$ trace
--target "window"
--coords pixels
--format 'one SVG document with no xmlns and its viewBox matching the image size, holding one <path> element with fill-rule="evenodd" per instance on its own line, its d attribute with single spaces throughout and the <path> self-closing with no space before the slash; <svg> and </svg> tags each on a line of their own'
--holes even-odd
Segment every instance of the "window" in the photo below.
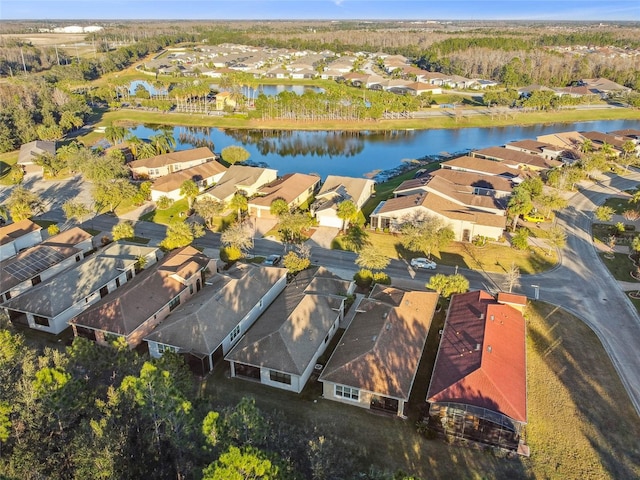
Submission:
<svg viewBox="0 0 640 480">
<path fill-rule="evenodd" d="M 169 310 L 172 311 L 180 304 L 180 297 L 178 296 L 176 297 L 170 301 L 169 306 Z"/>
<path fill-rule="evenodd" d="M 162 354 L 166 352 L 171 352 L 176 353 L 178 349 L 177 348 L 169 345 L 162 344 L 158 344 L 158 351 L 161 355 Z"/>
<path fill-rule="evenodd" d="M 126 274 L 127 281 L 129 281 L 133 278 L 133 274 L 132 270 L 128 270 L 127 269 Z"/>
<path fill-rule="evenodd" d="M 10 292 L 6 292 L 5 295 L 7 301 L 11 299 L 11 294 Z"/>
<path fill-rule="evenodd" d="M 115 280 L 116 288 L 119 288 L 120 286 L 120 280 L 118 276 Z"/>
<path fill-rule="evenodd" d="M 335 396 L 340 397 L 351 400 L 358 401 L 359 399 L 359 390 L 354 388 L 339 385 L 335 385 Z"/>
<path fill-rule="evenodd" d="M 328 333 L 324 340 L 325 345 L 329 340 L 329 335 Z"/>
<path fill-rule="evenodd" d="M 271 370 L 270 369 L 269 375 L 270 373 L 270 380 L 276 382 L 291 385 L 291 375 Z"/>
<path fill-rule="evenodd" d="M 78 262 L 82 259 L 81 258 L 80 255 L 76 255 L 75 257 L 75 261 Z"/>
<path fill-rule="evenodd" d="M 33 318 L 34 318 L 34 322 L 38 325 L 48 327 L 50 326 L 49 320 L 48 318 L 36 315 L 34 315 Z"/>
<path fill-rule="evenodd" d="M 262 309 L 263 307 L 263 299 L 260 299 L 259 304 L 259 308 Z"/>
<path fill-rule="evenodd" d="M 190 284 L 189 287 L 190 294 L 193 294 L 194 288 L 193 289 L 193 284 Z"/>
<path fill-rule="evenodd" d="M 232 331 L 230 335 L 230 341 L 232 342 L 240 335 L 241 329 L 240 325 L 237 325 Z"/>
<path fill-rule="evenodd" d="M 31 282 L 32 284 L 32 286 L 34 286 L 40 283 L 41 283 L 41 279 L 40 275 L 35 276 L 37 277 L 32 278 Z"/>
</svg>

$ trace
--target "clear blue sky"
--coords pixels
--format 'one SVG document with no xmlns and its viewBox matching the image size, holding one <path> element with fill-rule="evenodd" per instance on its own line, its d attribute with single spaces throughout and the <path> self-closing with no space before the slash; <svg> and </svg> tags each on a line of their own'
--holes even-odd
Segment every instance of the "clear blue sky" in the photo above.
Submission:
<svg viewBox="0 0 640 480">
<path fill-rule="evenodd" d="M 584 20 L 599 21 L 622 20 L 640 21 L 640 0 L 513 0 L 507 1 L 467 0 L 229 0 L 17 0 L 0 0 L 0 20 L 21 19 L 43 20 L 58 19 L 185 19 L 214 20 L 247 19 L 280 20 L 293 19 L 347 19 L 380 20 L 387 19 L 410 20 L 445 19 L 510 20 Z"/>
</svg>

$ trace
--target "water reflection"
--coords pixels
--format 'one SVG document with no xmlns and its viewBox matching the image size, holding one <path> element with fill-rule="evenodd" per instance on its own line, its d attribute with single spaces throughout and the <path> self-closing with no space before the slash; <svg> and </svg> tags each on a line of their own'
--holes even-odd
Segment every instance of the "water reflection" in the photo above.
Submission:
<svg viewBox="0 0 640 480">
<path fill-rule="evenodd" d="M 640 129 L 640 122 L 617 120 L 543 125 L 455 129 L 363 131 L 302 131 L 226 129 L 191 127 L 163 127 L 156 125 L 139 126 L 132 130 L 132 134 L 145 139 L 163 130 L 170 130 L 178 142 L 177 149 L 182 150 L 198 146 L 206 146 L 218 152 L 230 145 L 241 145 L 250 152 L 250 162 L 264 164 L 278 170 L 280 175 L 292 172 L 317 173 L 323 177 L 330 174 L 360 177 L 371 172 L 393 169 L 408 159 L 416 159 L 448 153 L 460 153 L 473 149 L 479 149 L 524 139 L 534 139 L 539 135 L 572 130 L 595 130 L 604 132 L 626 128 Z"/>
</svg>

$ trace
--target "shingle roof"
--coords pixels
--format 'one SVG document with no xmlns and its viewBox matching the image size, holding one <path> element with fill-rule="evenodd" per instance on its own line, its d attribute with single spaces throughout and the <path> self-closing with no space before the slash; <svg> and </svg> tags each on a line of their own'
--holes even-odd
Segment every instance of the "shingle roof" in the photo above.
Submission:
<svg viewBox="0 0 640 480">
<path fill-rule="evenodd" d="M 108 283 L 121 274 L 123 269 L 129 268 L 138 261 L 138 257 L 154 253 L 158 248 L 148 247 L 121 242 L 117 242 L 110 245 L 100 252 L 82 261 L 71 266 L 53 277 L 42 282 L 19 296 L 9 300 L 2 305 L 6 308 L 24 312 L 29 312 L 46 317 L 54 317 Z"/>
<path fill-rule="evenodd" d="M 338 316 L 338 310 L 344 301 L 350 282 L 341 279 L 322 267 L 301 272 L 295 278 L 261 316 L 226 357 L 225 360 L 273 369 L 282 372 L 297 375 L 301 375 L 309 365 Z M 335 291 L 342 291 L 342 297 L 335 295 Z M 323 280 L 312 285 L 317 280 Z"/>
<path fill-rule="evenodd" d="M 209 195 L 214 197 L 219 200 L 224 201 L 231 196 L 242 186 L 253 186 L 260 178 L 265 171 L 270 170 L 265 168 L 241 165 L 231 165 L 213 188 L 206 191 L 203 195 Z"/>
<path fill-rule="evenodd" d="M 111 294 L 100 301 L 73 319 L 70 323 L 121 335 L 129 335 L 187 287 L 183 280 L 187 280 L 207 266 L 210 259 L 191 246 L 187 246 L 172 252 L 155 265 L 145 270 Z"/>
<path fill-rule="evenodd" d="M 474 156 L 480 156 L 498 160 L 515 166 L 522 165 L 526 165 L 533 166 L 537 168 L 549 168 L 561 165 L 562 162 L 555 160 L 549 160 L 541 156 L 531 154 L 517 150 L 516 150 L 495 146 L 475 151 L 471 154 Z"/>
<path fill-rule="evenodd" d="M 200 147 L 198 148 L 172 152 L 145 159 L 135 160 L 129 164 L 132 169 L 144 167 L 149 168 L 155 168 L 169 165 L 177 163 L 181 163 L 188 162 L 200 159 L 214 159 L 215 157 L 214 153 L 207 147 Z"/>
<path fill-rule="evenodd" d="M 600 132 L 596 131 L 583 131 L 579 133 L 586 138 L 599 145 L 606 143 L 610 145 L 619 150 L 621 150 L 625 140 L 622 140 L 613 135 Z"/>
<path fill-rule="evenodd" d="M 34 231 L 42 230 L 40 226 L 28 219 L 26 219 L 9 224 L 0 228 L 0 246 L 11 242 L 18 238 Z"/>
<path fill-rule="evenodd" d="M 315 210 L 323 210 L 329 208 L 337 208 L 337 204 L 346 200 L 352 200 L 356 205 L 366 189 L 371 187 L 375 182 L 369 179 L 328 175 L 316 197 L 317 198 Z"/>
<path fill-rule="evenodd" d="M 145 340 L 177 347 L 184 351 L 207 355 L 212 354 L 240 321 L 286 273 L 286 269 L 271 267 L 261 267 L 248 264 L 237 264 L 225 274 L 216 275 L 210 280 L 213 284 L 204 288 L 186 303 L 175 310 Z"/>
<path fill-rule="evenodd" d="M 61 232 L 54 236 L 48 238 L 43 244 L 55 246 L 73 246 L 85 241 L 91 240 L 94 236 L 79 227 L 73 227 L 69 229 Z"/>
<path fill-rule="evenodd" d="M 227 170 L 224 166 L 217 161 L 213 160 L 199 165 L 175 172 L 159 178 L 153 182 L 152 190 L 166 192 L 171 192 L 179 189 L 185 181 L 190 180 L 197 182 L 214 176 Z"/>
<path fill-rule="evenodd" d="M 389 287 L 377 285 L 369 297 L 361 302 L 356 314 L 329 360 L 319 380 L 354 387 L 390 397 L 407 400 L 409 396 L 421 357 L 438 299 L 438 294 L 433 292 L 408 291 L 395 287 Z"/>
<path fill-rule="evenodd" d="M 525 321 L 520 312 L 509 305 L 501 304 L 485 291 L 475 291 L 453 296 L 450 305 L 427 396 L 428 402 L 454 402 L 477 406 L 498 412 L 520 422 L 527 423 L 526 404 L 527 400 L 526 375 Z"/>
<path fill-rule="evenodd" d="M 496 175 L 508 178 L 513 178 L 523 174 L 523 172 L 517 169 L 510 167 L 504 163 L 500 162 L 467 156 L 463 156 L 450 160 L 441 163 L 442 168 L 455 168 L 468 171 L 481 172 L 490 175 Z"/>
<path fill-rule="evenodd" d="M 376 215 L 382 214 L 387 216 L 394 212 L 402 212 L 403 210 L 418 209 L 422 208 L 439 214 L 451 220 L 460 220 L 488 226 L 505 228 L 506 224 L 506 216 L 486 212 L 472 208 L 472 206 L 461 205 L 448 200 L 441 196 L 431 192 L 425 192 L 401 197 L 393 198 L 386 201 L 380 208 L 375 211 Z"/>
<path fill-rule="evenodd" d="M 260 188 L 260 193 L 262 196 L 255 197 L 249 201 L 249 205 L 256 205 L 269 207 L 273 201 L 278 198 L 282 198 L 289 204 L 309 189 L 314 187 L 320 181 L 320 177 L 298 173 L 290 173 Z"/>
<path fill-rule="evenodd" d="M 34 157 L 46 152 L 54 155 L 56 151 L 56 142 L 50 141 L 36 140 L 22 145 L 19 152 L 18 161 L 19 165 L 29 164 L 33 163 Z"/>
</svg>

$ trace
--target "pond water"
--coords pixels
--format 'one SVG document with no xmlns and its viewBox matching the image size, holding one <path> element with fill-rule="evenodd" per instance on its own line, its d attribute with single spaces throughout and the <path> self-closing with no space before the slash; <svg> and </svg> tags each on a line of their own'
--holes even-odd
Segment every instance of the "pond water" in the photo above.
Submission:
<svg viewBox="0 0 640 480">
<path fill-rule="evenodd" d="M 262 93 L 268 96 L 275 96 L 284 91 L 289 91 L 301 95 L 306 91 L 323 92 L 324 89 L 312 86 L 296 85 L 264 85 L 260 84 L 256 89 L 251 89 L 243 87 L 242 92 L 243 96 L 255 98 Z M 158 92 L 156 88 L 150 82 L 143 80 L 133 80 L 129 86 L 129 93 L 133 96 L 136 92 L 136 88 L 140 85 L 146 89 L 151 95 L 156 95 L 163 92 Z M 213 83 L 209 86 L 214 90 L 221 90 L 219 84 Z"/>
<path fill-rule="evenodd" d="M 179 127 L 141 125 L 130 131 L 140 138 L 148 138 L 161 130 L 171 132 L 178 142 L 177 149 L 182 150 L 200 146 L 207 146 L 217 153 L 229 145 L 241 145 L 251 154 L 250 162 L 267 166 L 278 170 L 279 175 L 294 172 L 319 174 L 323 179 L 330 174 L 358 177 L 373 176 L 379 172 L 388 171 L 411 159 L 465 153 L 472 150 L 505 144 L 512 141 L 535 138 L 540 135 L 573 130 L 584 131 L 593 130 L 605 132 L 627 128 L 640 129 L 640 121 L 615 120 L 541 125 L 479 128 L 415 130 L 363 131 L 288 131 Z"/>
</svg>

